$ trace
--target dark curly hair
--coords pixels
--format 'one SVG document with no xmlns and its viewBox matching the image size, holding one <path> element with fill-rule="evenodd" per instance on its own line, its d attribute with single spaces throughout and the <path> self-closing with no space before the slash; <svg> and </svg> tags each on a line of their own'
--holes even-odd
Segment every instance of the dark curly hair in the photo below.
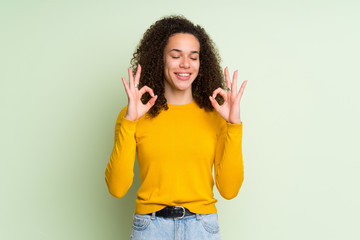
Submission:
<svg viewBox="0 0 360 240">
<path fill-rule="evenodd" d="M 198 40 L 200 44 L 200 52 L 199 56 L 200 64 L 198 75 L 192 84 L 192 92 L 194 100 L 200 108 L 204 108 L 207 111 L 212 111 L 213 107 L 210 102 L 209 97 L 217 87 L 225 88 L 225 84 L 222 70 L 220 66 L 220 57 L 215 45 L 203 28 L 199 25 L 195 25 L 183 16 L 173 15 L 161 19 L 155 22 L 144 34 L 142 39 L 138 45 L 131 61 L 131 66 L 135 75 L 138 64 L 140 64 L 142 69 L 139 84 L 139 89 L 145 85 L 151 88 L 158 97 L 153 107 L 147 113 L 152 117 L 156 117 L 162 110 L 168 110 L 167 101 L 164 94 L 164 62 L 163 58 L 164 50 L 168 42 L 169 37 L 177 33 L 188 33 L 194 35 Z M 146 92 L 141 99 L 144 104 L 152 97 Z M 220 105 L 225 101 L 219 94 L 216 98 Z"/>
</svg>

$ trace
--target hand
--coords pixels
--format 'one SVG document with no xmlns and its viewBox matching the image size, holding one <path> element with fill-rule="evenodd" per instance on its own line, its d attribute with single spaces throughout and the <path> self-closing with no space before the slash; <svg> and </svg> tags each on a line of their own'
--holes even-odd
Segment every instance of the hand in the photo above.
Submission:
<svg viewBox="0 0 360 240">
<path fill-rule="evenodd" d="M 138 86 L 139 84 L 140 77 L 141 71 L 141 67 L 139 64 L 137 70 L 134 81 L 132 70 L 131 68 L 128 69 L 129 79 L 129 85 L 124 77 L 122 77 L 122 79 L 128 99 L 128 104 L 127 111 L 125 117 L 127 119 L 132 121 L 136 121 L 137 120 L 141 117 L 154 105 L 157 98 L 157 95 L 154 96 L 153 90 L 147 86 L 143 86 L 140 90 L 134 85 Z M 142 95 L 146 92 L 147 92 L 153 97 L 145 104 L 142 103 L 141 99 Z"/>
<path fill-rule="evenodd" d="M 247 79 L 243 82 L 240 89 L 238 93 L 236 93 L 237 89 L 237 77 L 238 71 L 235 71 L 233 75 L 233 80 L 234 81 L 230 82 L 229 72 L 227 66 L 225 69 L 225 75 L 226 85 L 228 90 L 226 93 L 222 88 L 218 88 L 214 91 L 212 96 L 209 97 L 212 105 L 219 114 L 228 122 L 234 124 L 241 124 L 240 113 L 240 101 L 247 82 Z M 220 106 L 215 99 L 218 93 L 224 98 L 224 103 Z"/>
</svg>

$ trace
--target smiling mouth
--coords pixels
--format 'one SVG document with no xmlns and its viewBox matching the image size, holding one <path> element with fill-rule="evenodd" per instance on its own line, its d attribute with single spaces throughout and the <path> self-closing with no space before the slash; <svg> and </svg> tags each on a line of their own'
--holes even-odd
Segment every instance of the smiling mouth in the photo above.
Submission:
<svg viewBox="0 0 360 240">
<path fill-rule="evenodd" d="M 174 73 L 177 75 L 181 77 L 188 77 L 192 74 L 188 73 Z"/>
</svg>

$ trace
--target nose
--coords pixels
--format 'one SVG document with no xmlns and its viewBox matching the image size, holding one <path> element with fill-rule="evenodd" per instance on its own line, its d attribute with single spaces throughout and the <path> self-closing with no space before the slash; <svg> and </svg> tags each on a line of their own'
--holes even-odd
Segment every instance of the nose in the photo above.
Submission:
<svg viewBox="0 0 360 240">
<path fill-rule="evenodd" d="M 190 67 L 189 60 L 186 58 L 182 58 L 182 61 L 180 63 L 180 67 L 183 68 L 189 68 Z"/>
</svg>

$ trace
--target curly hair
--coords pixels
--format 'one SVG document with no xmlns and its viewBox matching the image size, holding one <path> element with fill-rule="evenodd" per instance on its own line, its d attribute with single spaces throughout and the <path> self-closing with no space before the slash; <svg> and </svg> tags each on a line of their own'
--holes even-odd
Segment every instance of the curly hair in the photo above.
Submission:
<svg viewBox="0 0 360 240">
<path fill-rule="evenodd" d="M 139 84 L 139 88 L 146 86 L 150 87 L 158 97 L 153 107 L 148 111 L 148 115 L 152 118 L 157 116 L 163 110 L 168 110 L 167 101 L 165 97 L 164 82 L 164 62 L 163 58 L 164 50 L 168 42 L 169 37 L 177 33 L 186 33 L 191 34 L 197 38 L 200 44 L 200 51 L 199 55 L 200 65 L 198 75 L 192 84 L 192 92 L 193 98 L 199 107 L 209 111 L 213 110 L 209 97 L 215 89 L 220 88 L 225 89 L 225 84 L 223 74 L 220 64 L 221 59 L 214 43 L 202 27 L 198 25 L 195 25 L 183 16 L 173 15 L 161 19 L 157 21 L 147 29 L 137 47 L 130 62 L 134 74 L 136 73 L 138 64 L 140 64 L 142 69 Z M 146 93 L 142 97 L 142 102 L 145 103 L 151 98 L 150 94 Z M 216 99 L 220 105 L 224 102 L 223 98 L 218 94 Z"/>
</svg>

